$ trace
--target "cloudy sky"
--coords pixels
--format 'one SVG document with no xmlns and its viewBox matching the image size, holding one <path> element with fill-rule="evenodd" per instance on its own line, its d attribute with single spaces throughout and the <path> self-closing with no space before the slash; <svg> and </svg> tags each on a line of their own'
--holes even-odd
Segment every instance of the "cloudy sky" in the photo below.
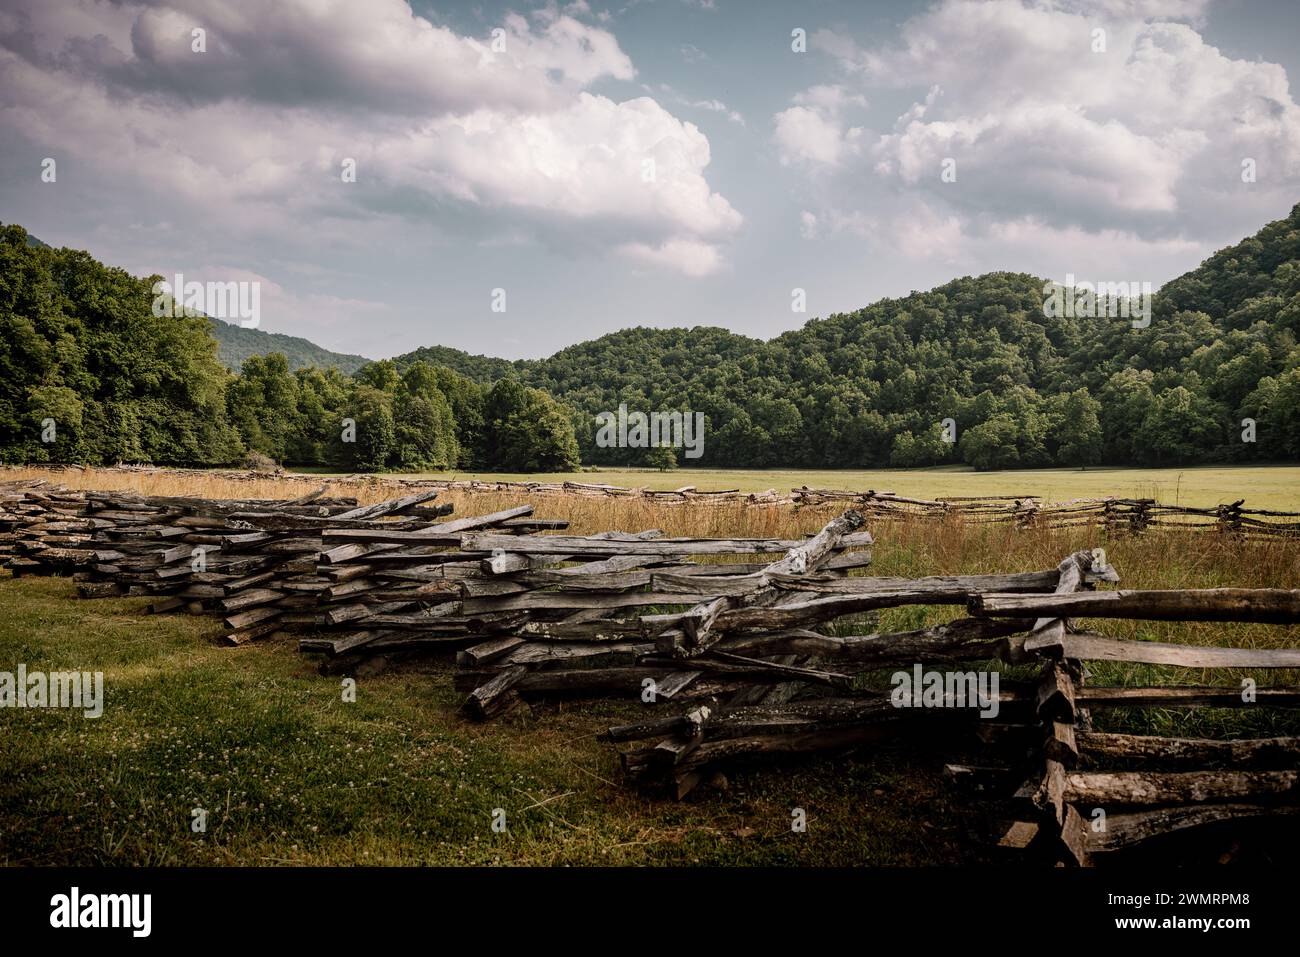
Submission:
<svg viewBox="0 0 1300 957">
<path fill-rule="evenodd" d="M 1300 202 L 1300 114 L 1288 78 L 1300 75 L 1300 4 L 1290 0 L 920 0 L 765 2 L 758 0 L 592 0 L 540 4 L 403 0 L 6 0 L 0 3 L 0 221 L 20 223 L 50 244 L 75 246 L 140 275 L 184 273 L 188 279 L 261 281 L 263 330 L 305 336 L 329 348 L 381 358 L 433 343 L 510 358 L 533 357 L 630 325 L 718 325 L 764 339 L 822 316 L 966 275 L 1010 268 L 1056 279 L 1165 282 Z M 806 290 L 807 314 L 791 312 L 794 288 Z M 56 182 L 40 179 L 45 157 L 56 159 Z M 505 289 L 505 312 L 492 311 L 495 289 Z M 1243 161 L 1253 160 L 1255 182 L 1243 182 Z"/>
</svg>

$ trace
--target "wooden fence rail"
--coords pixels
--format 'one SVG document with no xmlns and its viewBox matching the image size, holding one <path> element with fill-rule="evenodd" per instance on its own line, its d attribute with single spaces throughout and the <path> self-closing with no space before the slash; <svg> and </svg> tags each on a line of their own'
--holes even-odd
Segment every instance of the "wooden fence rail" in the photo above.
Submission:
<svg viewBox="0 0 1300 957">
<path fill-rule="evenodd" d="M 169 475 L 237 481 L 265 481 L 269 479 L 323 481 L 340 493 L 377 487 L 402 492 L 433 490 L 512 495 L 523 499 L 565 497 L 636 499 L 659 505 L 734 505 L 805 508 L 856 508 L 871 522 L 924 518 L 974 523 L 1009 523 L 1021 528 L 1098 526 L 1113 532 L 1141 533 L 1150 529 L 1230 533 L 1250 537 L 1269 536 L 1300 537 L 1300 513 L 1247 508 L 1244 500 L 1205 506 L 1161 503 L 1153 499 L 1112 496 L 1053 501 L 1041 495 L 944 496 L 933 500 L 911 497 L 884 490 L 842 490 L 802 486 L 783 493 L 774 488 L 759 492 L 744 492 L 737 489 L 703 490 L 689 484 L 670 491 L 583 482 L 524 482 L 404 478 L 399 476 L 359 474 L 323 478 L 309 473 L 182 469 L 123 465 L 99 469 L 68 465 L 34 465 L 45 472 L 84 475 Z M 0 481 L 0 490 L 22 484 L 18 481 Z"/>
</svg>

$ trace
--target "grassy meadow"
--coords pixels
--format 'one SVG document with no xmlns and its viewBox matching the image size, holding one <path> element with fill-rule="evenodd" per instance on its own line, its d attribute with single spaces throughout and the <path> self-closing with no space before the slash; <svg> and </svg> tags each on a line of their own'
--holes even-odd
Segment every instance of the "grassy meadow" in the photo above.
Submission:
<svg viewBox="0 0 1300 957">
<path fill-rule="evenodd" d="M 800 487 L 890 491 L 906 496 L 931 499 L 943 496 L 1028 495 L 1054 500 L 1105 496 L 1154 498 L 1168 504 L 1211 506 L 1244 498 L 1248 507 L 1300 511 L 1300 465 L 1242 467 L 1200 467 L 1157 469 L 1123 468 L 1053 469 L 978 472 L 963 466 L 923 469 L 842 470 L 719 470 L 686 468 L 665 472 L 649 469 L 617 470 L 613 469 L 549 475 L 466 473 L 424 473 L 418 477 L 514 481 L 572 481 L 667 490 L 693 484 L 701 490 L 738 489 L 743 491 L 788 490 Z"/>
<path fill-rule="evenodd" d="M 464 480 L 556 483 L 566 481 L 667 490 L 693 485 L 701 490 L 786 491 L 800 487 L 888 491 L 911 497 L 932 499 L 944 496 L 1031 495 L 1052 501 L 1105 496 L 1154 498 L 1163 503 L 1207 507 L 1244 499 L 1248 507 L 1300 512 L 1300 465 L 1214 466 L 1161 469 L 1123 468 L 1054 469 L 979 472 L 960 466 L 925 469 L 842 470 L 717 470 L 685 468 L 665 472 L 652 469 L 598 469 L 568 473 L 504 473 L 458 472 L 404 473 L 387 476 L 350 476 L 318 469 L 292 474 L 311 478 L 232 480 L 190 472 L 127 472 L 91 469 L 69 471 L 11 467 L 0 470 L 0 479 L 42 478 L 74 488 L 133 489 L 148 494 L 185 494 L 236 497 L 276 498 L 304 494 L 323 481 L 348 479 L 349 493 L 374 502 L 388 495 L 382 478 Z"/>
<path fill-rule="evenodd" d="M 957 794 L 941 775 L 944 762 L 976 760 L 971 742 L 943 740 L 773 767 L 739 767 L 680 803 L 638 793 L 623 782 L 615 747 L 595 740 L 599 730 L 645 714 L 639 703 L 603 701 L 544 704 L 524 719 L 479 725 L 460 718 L 448 662 L 430 661 L 358 678 L 356 703 L 343 702 L 339 677 L 322 677 L 291 640 L 233 648 L 216 644 L 223 626 L 211 619 L 145 613 L 145 599 L 78 600 L 69 579 L 13 579 L 0 571 L 0 669 L 104 671 L 104 716 L 88 720 L 78 711 L 4 709 L 0 719 L 0 864 L 691 864 L 949 865 L 994 859 L 990 836 L 1004 809 Z M 1041 569 L 1079 548 L 1103 546 L 1127 588 L 1240 586 L 1300 588 L 1300 542 L 1238 541 L 1179 531 L 1115 537 L 1088 528 L 1018 531 L 1005 526 L 901 521 L 878 525 L 871 574 L 911 576 Z M 661 528 L 668 534 L 792 537 L 818 529 L 835 511 L 735 505 L 695 507 L 563 496 L 536 499 L 537 515 L 569 519 L 574 533 Z M 1257 711 L 1144 711 L 1099 713 L 1098 728 L 1200 736 L 1299 733 L 1300 719 Z M 1085 621 L 1080 624 L 1118 637 L 1209 645 L 1296 646 L 1300 627 Z M 289 498 L 310 490 L 311 481 L 210 482 L 186 476 L 58 473 L 56 481 L 93 487 L 111 477 L 152 493 Z M 1242 674 L 1100 663 L 1091 666 L 1091 683 L 1236 683 Z M 958 616 L 956 607 L 911 607 L 884 611 L 875 630 L 907 629 Z M 519 504 L 518 495 L 449 492 L 459 515 Z M 1236 498 L 1300 470 L 1251 469 L 1235 483 Z M 647 485 L 650 473 L 584 473 L 583 479 Z M 374 482 L 345 489 L 370 502 L 393 494 Z M 1260 686 L 1296 683 L 1296 673 L 1258 672 Z M 905 494 L 929 494 L 893 474 L 884 486 Z M 189 830 L 194 807 L 209 812 L 206 834 Z M 791 812 L 807 811 L 808 832 L 791 832 Z M 669 475 L 668 483 L 711 485 L 684 471 Z M 492 814 L 506 812 L 507 832 L 492 831 Z M 873 687 L 889 687 L 884 672 L 865 679 Z M 787 484 L 859 485 L 802 479 Z"/>
</svg>

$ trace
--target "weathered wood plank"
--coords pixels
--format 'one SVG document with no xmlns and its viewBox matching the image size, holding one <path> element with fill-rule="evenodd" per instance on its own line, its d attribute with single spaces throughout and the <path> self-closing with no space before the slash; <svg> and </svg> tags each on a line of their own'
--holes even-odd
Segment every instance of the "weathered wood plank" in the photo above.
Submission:
<svg viewBox="0 0 1300 957">
<path fill-rule="evenodd" d="M 1076 689 L 1075 695 L 1076 705 L 1081 708 L 1148 707 L 1249 707 L 1269 706 L 1294 708 L 1300 706 L 1300 689 L 1284 688 L 1259 688 L 1252 690 L 1249 700 L 1240 687 L 1171 686 L 1153 687 L 1114 687 L 1093 686 Z"/>
<path fill-rule="evenodd" d="M 767 539 L 665 539 L 647 542 L 594 541 L 589 538 L 570 536 L 510 536 L 484 532 L 463 534 L 460 541 L 462 550 L 481 552 L 499 551 L 532 554 L 575 554 L 599 556 L 634 555 L 653 555 L 670 556 L 742 554 L 784 552 L 801 545 L 802 541 Z M 845 548 L 861 547 L 872 544 L 870 533 L 862 532 L 842 539 L 840 545 Z"/>
<path fill-rule="evenodd" d="M 1124 850 L 1155 837 L 1191 829 L 1223 820 L 1241 820 L 1257 817 L 1292 816 L 1300 813 L 1300 807 L 1292 805 L 1268 805 L 1240 803 L 1217 803 L 1158 808 L 1127 813 L 1112 813 L 1107 815 L 1105 829 L 1100 831 L 1086 830 L 1084 836 L 1088 851 L 1095 854 Z"/>
<path fill-rule="evenodd" d="M 1218 588 L 1213 589 L 1159 590 L 1124 590 L 1047 596 L 994 594 L 976 595 L 970 602 L 971 614 L 997 616 L 1022 616 L 1035 614 L 1055 617 L 1093 617 L 1183 621 L 1231 621 L 1288 624 L 1300 623 L 1300 590 L 1274 589 Z"/>
<path fill-rule="evenodd" d="M 1300 648 L 1241 648 L 1198 646 L 1118 639 L 1087 632 L 1064 634 L 1061 642 L 1062 654 L 1068 658 L 1083 660 L 1108 660 L 1199 668 L 1273 669 L 1280 668 L 1300 668 Z"/>
<path fill-rule="evenodd" d="M 1077 738 L 1082 757 L 1093 760 L 1156 762 L 1194 766 L 1203 768 L 1217 765 L 1259 768 L 1300 766 L 1300 737 L 1278 737 L 1254 739 L 1195 739 L 1096 732 L 1079 732 Z"/>
<path fill-rule="evenodd" d="M 1065 775 L 1064 792 L 1066 801 L 1092 806 L 1124 806 L 1199 803 L 1259 799 L 1285 796 L 1296 797 L 1300 771 L 1242 771 L 1214 770 L 1189 772 L 1073 772 Z"/>
</svg>

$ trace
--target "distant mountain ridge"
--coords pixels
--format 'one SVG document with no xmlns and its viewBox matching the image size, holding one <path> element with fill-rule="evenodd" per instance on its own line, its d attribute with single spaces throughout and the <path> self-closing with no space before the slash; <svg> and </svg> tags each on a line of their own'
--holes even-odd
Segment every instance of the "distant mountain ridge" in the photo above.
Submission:
<svg viewBox="0 0 1300 957">
<path fill-rule="evenodd" d="M 290 370 L 311 367 L 332 368 L 351 376 L 372 361 L 364 356 L 336 352 L 320 346 L 305 338 L 243 327 L 217 319 L 211 319 L 212 334 L 218 345 L 218 359 L 233 372 L 239 373 L 247 358 L 275 353 L 285 354 Z M 526 360 L 513 361 L 469 353 L 446 346 L 421 347 L 392 360 L 403 370 L 416 361 L 449 368 L 480 384 L 490 384 L 508 375 L 521 373 L 529 364 Z"/>
<path fill-rule="evenodd" d="M 239 373 L 244 361 L 250 357 L 278 353 L 285 355 L 291 370 L 313 366 L 321 368 L 333 368 L 351 376 L 372 360 L 362 356 L 334 352 L 317 345 L 305 338 L 238 326 L 219 319 L 210 319 L 211 331 L 218 344 L 218 359 L 234 372 Z"/>
<path fill-rule="evenodd" d="M 1020 274 L 1002 273 L 951 281 L 928 292 L 881 301 L 852 313 L 812 320 L 767 342 L 716 327 L 666 328 L 633 327 L 569 346 L 543 359 L 511 360 L 476 354 L 442 345 L 423 346 L 392 359 L 400 371 L 418 361 L 449 368 L 482 385 L 513 375 L 581 407 L 592 406 L 593 391 L 605 396 L 594 404 L 606 405 L 632 383 L 649 380 L 657 386 L 651 392 L 662 394 L 711 368 L 716 372 L 742 358 L 755 362 L 776 346 L 794 346 L 801 353 L 813 342 L 824 349 L 826 332 L 836 328 L 836 349 L 843 331 L 886 313 L 931 307 L 934 293 L 960 301 L 964 285 L 994 276 L 1013 277 L 1012 285 L 1030 292 L 1041 287 L 1041 280 Z M 1244 329 L 1263 318 L 1300 332 L 1293 287 L 1300 263 L 1297 235 L 1300 212 L 1298 205 L 1287 218 L 1268 224 L 1256 234 L 1219 251 L 1191 271 L 1165 284 L 1157 295 L 1157 312 L 1167 318 L 1174 313 L 1197 311 L 1210 315 L 1223 330 Z M 314 365 L 353 374 L 369 362 L 365 357 L 334 352 L 303 338 L 214 322 L 213 333 L 219 344 L 219 359 L 236 373 L 248 356 L 282 352 L 293 369 Z M 797 376 L 804 370 L 782 370 Z"/>
</svg>

